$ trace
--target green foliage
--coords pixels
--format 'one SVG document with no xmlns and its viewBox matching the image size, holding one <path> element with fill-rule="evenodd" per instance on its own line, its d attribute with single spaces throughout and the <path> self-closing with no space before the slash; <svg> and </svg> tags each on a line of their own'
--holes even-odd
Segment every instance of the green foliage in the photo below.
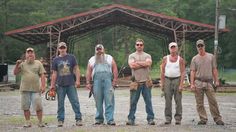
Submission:
<svg viewBox="0 0 236 132">
<path fill-rule="evenodd" d="M 167 15 L 187 19 L 194 21 L 211 24 L 214 25 L 215 17 L 215 0 L 137 0 L 95 0 L 91 1 L 79 0 L 2 0 L 0 3 L 0 34 L 2 34 L 6 31 L 41 23 L 72 15 L 107 5 L 117 3 L 131 6 L 136 8 L 148 10 Z M 118 66 L 127 65 L 127 56 L 134 51 L 134 43 L 137 37 L 145 40 L 145 51 L 152 55 L 153 63 L 154 64 L 158 63 L 162 57 L 167 54 L 167 46 L 165 40 L 158 38 L 154 38 L 144 33 L 138 33 L 132 30 L 128 27 L 111 26 L 103 29 L 97 33 L 89 35 L 85 38 L 80 39 L 80 37 L 68 40 L 75 45 L 73 53 L 77 56 L 79 62 L 82 67 L 86 67 L 88 59 L 94 54 L 94 46 L 98 43 L 104 44 L 107 53 L 111 54 L 115 59 L 118 65 Z M 222 50 L 218 57 L 218 62 L 221 67 L 232 68 L 236 68 L 236 61 L 232 61 L 232 59 L 236 58 L 236 52 L 233 51 L 236 47 L 235 43 L 236 39 L 236 8 L 236 0 L 220 0 L 220 13 L 227 15 L 227 27 L 230 29 L 230 33 L 225 34 L 219 38 L 219 45 Z M 24 51 L 26 47 L 32 46 L 26 43 L 7 37 L 1 38 L 0 43 L 4 43 L 6 47 L 0 46 L 0 48 L 5 48 L 6 55 L 5 56 L 6 63 L 13 63 L 19 58 Z M 190 63 L 191 59 L 196 53 L 195 43 L 186 41 L 183 54 L 188 66 Z M 36 50 L 38 57 L 46 56 L 46 45 L 39 46 L 33 46 Z M 207 51 L 212 52 L 213 50 L 213 40 L 209 40 L 207 43 Z"/>
</svg>

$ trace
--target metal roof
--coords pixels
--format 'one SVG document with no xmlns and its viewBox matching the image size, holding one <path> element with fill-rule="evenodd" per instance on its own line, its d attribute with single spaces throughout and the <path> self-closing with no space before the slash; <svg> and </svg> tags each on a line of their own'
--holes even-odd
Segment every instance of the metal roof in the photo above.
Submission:
<svg viewBox="0 0 236 132">
<path fill-rule="evenodd" d="M 200 38 L 203 39 L 208 39 L 214 37 L 214 25 L 211 25 L 193 21 L 170 16 L 165 15 L 150 11 L 146 10 L 139 9 L 124 5 L 115 4 L 106 6 L 96 9 L 66 17 L 47 22 L 10 31 L 6 32 L 5 35 L 6 35 L 31 44 L 38 44 L 48 42 L 52 39 L 65 39 L 73 35 L 83 34 L 95 29 L 99 29 L 104 28 L 108 26 L 115 25 L 119 25 L 131 27 L 137 29 L 145 30 L 153 34 L 161 36 L 167 37 L 171 40 L 176 41 L 185 37 L 186 40 L 194 41 Z M 223 33 L 230 31 L 228 29 L 224 29 L 219 31 L 219 33 Z"/>
</svg>

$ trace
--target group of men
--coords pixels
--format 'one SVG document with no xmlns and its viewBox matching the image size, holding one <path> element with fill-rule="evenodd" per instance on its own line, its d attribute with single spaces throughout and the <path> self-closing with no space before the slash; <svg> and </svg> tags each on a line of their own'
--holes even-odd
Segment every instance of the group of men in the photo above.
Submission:
<svg viewBox="0 0 236 132">
<path fill-rule="evenodd" d="M 115 101 L 114 100 L 114 89 L 117 84 L 118 72 L 116 63 L 113 57 L 105 52 L 104 46 L 101 44 L 95 45 L 95 55 L 90 58 L 88 62 L 86 76 L 86 88 L 92 92 L 95 100 L 96 111 L 95 120 L 95 125 L 102 125 L 106 121 L 107 125 L 116 125 L 114 118 Z M 66 94 L 71 104 L 75 115 L 76 126 L 82 126 L 82 115 L 80 111 L 80 105 L 77 90 L 80 86 L 80 71 L 75 56 L 67 53 L 67 44 L 64 42 L 59 42 L 58 47 L 59 55 L 53 59 L 51 81 L 50 91 L 56 91 L 58 106 L 57 113 L 58 127 L 63 127 L 65 116 L 65 109 L 64 104 Z M 217 125 L 225 125 L 220 114 L 213 87 L 219 85 L 216 63 L 213 55 L 205 51 L 205 44 L 203 40 L 198 40 L 196 43 L 198 54 L 192 58 L 190 69 L 191 69 L 191 89 L 195 94 L 197 109 L 200 118 L 199 125 L 205 125 L 207 122 L 207 117 L 204 105 L 204 92 L 207 96 L 211 113 Z M 35 60 L 35 53 L 33 48 L 27 48 L 25 54 L 25 60 L 17 60 L 14 70 L 15 75 L 21 72 L 21 83 L 20 87 L 21 97 L 21 105 L 26 121 L 24 127 L 31 127 L 30 116 L 30 109 L 31 103 L 36 113 L 39 121 L 38 126 L 41 127 L 45 127 L 42 121 L 43 111 L 41 98 L 41 94 L 45 92 L 46 83 L 45 80 L 45 71 L 42 64 L 37 60 Z M 173 95 L 176 105 L 176 112 L 174 116 L 176 125 L 180 125 L 182 118 L 182 93 L 185 74 L 185 60 L 178 55 L 178 44 L 172 41 L 169 45 L 170 54 L 164 57 L 161 66 L 161 88 L 164 93 L 165 99 L 165 125 L 171 124 L 172 118 L 172 99 Z M 144 41 L 141 39 L 137 39 L 135 45 L 136 51 L 129 55 L 128 63 L 132 71 L 132 78 L 137 84 L 137 88 L 130 90 L 130 101 L 128 119 L 125 125 L 135 125 L 135 115 L 139 98 L 141 93 L 144 99 L 148 125 L 155 125 L 151 96 L 152 86 L 147 85 L 147 81 L 149 81 L 152 62 L 152 58 L 148 53 L 144 52 Z M 105 106 L 103 109 L 103 103 Z"/>
</svg>

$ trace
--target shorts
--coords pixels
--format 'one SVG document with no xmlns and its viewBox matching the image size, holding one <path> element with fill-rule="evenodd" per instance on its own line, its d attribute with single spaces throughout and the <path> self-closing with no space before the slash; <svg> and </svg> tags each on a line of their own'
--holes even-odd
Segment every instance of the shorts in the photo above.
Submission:
<svg viewBox="0 0 236 132">
<path fill-rule="evenodd" d="M 32 103 L 32 105 L 34 110 L 39 111 L 43 109 L 42 104 L 41 93 L 37 92 L 26 91 L 22 91 L 21 94 L 21 106 L 22 110 L 29 110 Z"/>
</svg>

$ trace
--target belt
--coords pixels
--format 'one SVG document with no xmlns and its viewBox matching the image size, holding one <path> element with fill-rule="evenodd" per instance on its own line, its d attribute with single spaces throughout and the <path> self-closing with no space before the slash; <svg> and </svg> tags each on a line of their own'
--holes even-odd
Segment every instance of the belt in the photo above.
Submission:
<svg viewBox="0 0 236 132">
<path fill-rule="evenodd" d="M 140 85 L 147 83 L 145 82 L 136 82 Z"/>
<path fill-rule="evenodd" d="M 212 83 L 213 81 L 213 79 L 206 79 L 200 78 L 196 78 L 194 79 L 202 82 Z"/>
<path fill-rule="evenodd" d="M 175 77 L 168 77 L 166 76 L 164 77 L 170 80 L 179 79 L 180 77 L 181 76 Z"/>
</svg>

